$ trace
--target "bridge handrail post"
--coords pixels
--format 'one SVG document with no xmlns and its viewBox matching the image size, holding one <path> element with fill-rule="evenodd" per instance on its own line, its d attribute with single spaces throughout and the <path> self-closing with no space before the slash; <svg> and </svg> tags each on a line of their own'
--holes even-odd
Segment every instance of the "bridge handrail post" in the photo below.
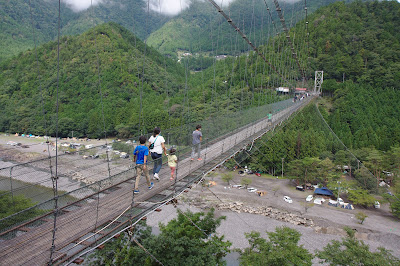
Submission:
<svg viewBox="0 0 400 266">
<path fill-rule="evenodd" d="M 15 211 L 15 204 L 13 192 L 13 187 L 12 176 L 12 172 L 14 167 L 11 167 L 10 170 L 10 186 L 11 196 L 13 207 L 14 213 Z"/>
</svg>

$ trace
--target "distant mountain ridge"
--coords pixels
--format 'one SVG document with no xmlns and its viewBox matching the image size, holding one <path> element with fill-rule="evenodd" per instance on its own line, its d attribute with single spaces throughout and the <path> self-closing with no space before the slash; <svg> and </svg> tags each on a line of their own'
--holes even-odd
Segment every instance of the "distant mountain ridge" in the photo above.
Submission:
<svg viewBox="0 0 400 266">
<path fill-rule="evenodd" d="M 78 13 L 74 12 L 62 1 L 61 8 L 61 35 L 72 35 L 81 34 L 96 25 L 111 21 L 115 22 L 134 32 L 137 36 L 143 40 L 152 32 L 162 26 L 170 18 L 150 10 L 148 17 L 146 11 L 146 6 L 144 0 L 126 0 L 122 3 L 118 3 L 113 1 L 104 1 L 94 6 L 93 10 L 89 8 Z M 34 46 L 30 8 L 28 1 L 22 0 L 5 0 L 0 2 L 0 23 L 2 29 L 0 33 L 0 62 L 23 51 L 33 48 Z M 38 45 L 55 39 L 57 35 L 58 23 L 58 1 L 39 0 L 31 1 L 35 33 Z"/>
<path fill-rule="evenodd" d="M 167 16 L 151 10 L 147 17 L 146 0 L 124 0 L 123 2 L 115 0 L 102 1 L 98 4 L 81 12 L 73 12 L 63 1 L 61 5 L 61 35 L 72 35 L 81 34 L 96 25 L 111 21 L 122 25 L 143 40 L 148 37 L 148 43 L 164 54 L 176 55 L 178 50 L 211 52 L 218 49 L 224 54 L 232 51 L 231 46 L 227 40 L 233 35 L 232 30 L 208 1 L 192 0 L 190 6 L 175 17 Z M 22 0 L 5 0 L 0 2 L 0 22 L 2 29 L 0 33 L 0 62 L 28 49 L 32 49 L 34 45 L 29 2 Z M 58 2 L 53 0 L 31 0 L 34 25 L 37 44 L 44 43 L 55 39 L 57 35 L 58 19 Z M 256 42 L 264 41 L 268 33 L 260 33 L 260 20 L 254 20 L 256 24 L 252 26 L 253 3 L 256 3 L 254 7 L 254 16 L 259 17 L 264 16 L 264 21 L 267 22 L 267 11 L 263 1 L 243 0 L 236 0 L 228 7 L 223 7 L 235 20 L 239 26 L 248 32 L 252 32 L 257 35 Z M 323 6 L 340 0 L 307 0 L 308 14 Z M 268 4 L 275 19 L 279 24 L 273 2 L 269 0 Z M 295 3 L 295 8 L 300 13 L 303 0 Z M 291 6 L 282 2 L 282 7 L 291 12 Z M 241 51 L 246 51 L 246 46 L 240 46 Z M 292 18 L 288 15 L 288 25 Z"/>
<path fill-rule="evenodd" d="M 213 52 L 219 54 L 232 54 L 236 51 L 246 52 L 248 48 L 247 44 L 232 42 L 232 37 L 235 41 L 236 34 L 232 28 L 215 8 L 207 1 L 193 0 L 189 8 L 167 22 L 157 30 L 151 33 L 146 42 L 164 54 L 176 55 L 178 50 L 193 52 Z M 229 6 L 221 6 L 225 13 L 229 15 L 232 20 L 251 40 L 255 45 L 265 45 L 267 38 L 276 35 L 275 27 L 281 33 L 282 29 L 281 23 L 277 14 L 275 5 L 273 0 L 265 1 L 241 0 L 231 2 Z M 281 1 L 280 3 L 286 22 L 287 27 L 293 27 L 298 22 L 305 18 L 304 1 L 297 1 L 293 3 L 288 3 Z M 307 11 L 309 15 L 319 8 L 341 0 L 309 0 L 307 3 Z M 343 2 L 352 2 L 352 0 L 347 0 Z M 272 28 L 272 22 L 276 24 Z M 219 1 L 215 1 L 219 5 Z M 270 20 L 270 13 L 272 17 Z"/>
</svg>

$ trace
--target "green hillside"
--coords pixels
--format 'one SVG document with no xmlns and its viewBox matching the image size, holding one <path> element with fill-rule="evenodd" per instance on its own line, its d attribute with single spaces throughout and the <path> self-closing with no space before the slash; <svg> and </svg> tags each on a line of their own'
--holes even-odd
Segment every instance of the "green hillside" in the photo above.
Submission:
<svg viewBox="0 0 400 266">
<path fill-rule="evenodd" d="M 322 8 L 316 13 L 310 16 L 310 46 L 311 68 L 317 70 L 324 70 L 324 78 L 338 81 L 347 80 L 374 85 L 380 87 L 390 87 L 399 88 L 400 72 L 400 3 L 395 1 L 376 2 L 346 4 L 339 2 L 327 7 Z M 324 90 L 333 91 L 335 87 L 333 83 L 327 82 Z"/>
<path fill-rule="evenodd" d="M 400 51 L 399 47 L 400 37 L 398 30 L 400 26 L 400 3 L 393 1 L 364 3 L 359 2 L 348 4 L 339 2 L 320 9 L 310 17 L 310 43 L 311 69 L 323 70 L 325 79 L 322 88 L 324 96 L 318 107 L 327 122 L 340 139 L 362 162 L 371 165 L 371 169 L 385 170 L 398 174 L 398 153 L 394 155 L 400 145 L 400 92 L 399 88 L 400 74 Z M 346 158 L 340 162 L 340 151 L 345 149 L 341 143 L 336 140 L 320 118 L 315 107 L 310 106 L 291 120 L 289 124 L 265 144 L 260 144 L 260 153 L 256 152 L 247 162 L 252 164 L 254 169 L 266 169 L 271 172 L 280 167 L 282 158 L 288 163 L 295 160 L 307 160 L 311 157 L 336 160 L 336 164 L 347 164 Z M 372 180 L 372 187 L 376 187 L 376 180 Z M 346 74 L 344 83 L 342 73 Z"/>
<path fill-rule="evenodd" d="M 122 135 L 126 136 L 137 134 L 139 127 L 146 132 L 156 125 L 165 129 L 210 118 L 216 115 L 224 115 L 286 98 L 277 96 L 273 90 L 265 90 L 272 78 L 262 73 L 263 70 L 270 71 L 254 53 L 217 62 L 203 73 L 190 74 L 188 67 L 191 59 L 187 58 L 178 63 L 163 56 L 152 48 L 146 47 L 146 58 L 142 57 L 146 46 L 128 30 L 115 23 L 107 23 L 99 26 L 81 35 L 73 37 L 62 37 L 60 45 L 59 130 L 61 136 L 67 136 L 73 130 L 75 136 L 103 137 L 102 102 L 103 102 L 107 135 Z M 0 131 L 40 134 L 45 134 L 42 104 L 42 96 L 49 134 L 54 135 L 56 128 L 57 42 L 50 42 L 38 47 L 40 82 L 38 76 L 34 50 L 30 50 L 14 58 L 7 60 L 0 65 L 0 103 L 4 108 L 0 115 Z M 143 111 L 140 117 L 140 93 L 143 89 Z M 98 50 L 100 71 L 97 67 L 96 46 Z M 100 79 L 103 101 L 100 96 L 99 78 Z M 97 39 L 95 46 L 95 35 Z"/>
<path fill-rule="evenodd" d="M 148 44 L 157 49 L 164 54 L 176 55 L 178 50 L 190 51 L 194 53 L 199 52 L 213 52 L 219 54 L 231 54 L 238 50 L 246 52 L 249 46 L 240 40 L 237 40 L 235 31 L 208 1 L 193 1 L 189 9 L 185 10 L 180 14 L 166 23 L 159 29 L 152 33 L 147 40 Z M 266 44 L 268 36 L 273 36 L 276 32 L 272 25 L 271 20 L 264 1 L 241 0 L 243 1 L 234 1 L 228 6 L 221 7 L 232 19 L 235 24 L 257 45 Z M 287 27 L 292 27 L 305 17 L 304 6 L 304 1 L 298 1 L 292 4 L 283 2 L 279 3 L 284 12 Z M 330 4 L 338 0 L 311 0 L 307 2 L 308 14 L 310 14 L 319 8 Z M 278 32 L 282 32 L 282 27 L 277 14 L 274 1 L 266 1 Z M 216 1 L 218 5 L 221 2 Z"/>
<path fill-rule="evenodd" d="M 1 1 L 0 6 L 0 23 L 1 27 L 0 36 L 0 62 L 30 48 L 34 47 L 34 41 L 32 29 L 32 23 L 29 5 L 28 1 L 20 0 L 14 0 L 12 1 Z M 52 40 L 57 34 L 57 26 L 58 2 L 52 1 L 38 0 L 40 1 L 32 1 L 32 10 L 36 39 L 38 43 L 43 43 Z M 63 26 L 70 20 L 75 18 L 76 14 L 64 5 L 62 5 L 63 18 L 62 25 Z"/>
<path fill-rule="evenodd" d="M 332 102 L 326 108 L 328 121 L 334 130 L 349 148 L 373 147 L 385 151 L 389 150 L 391 146 L 400 145 L 400 115 L 399 111 L 400 97 L 399 91 L 400 71 L 400 34 L 398 30 L 400 26 L 400 3 L 393 1 L 382 1 L 384 2 L 356 3 L 347 5 L 339 3 L 321 9 L 313 18 L 311 25 L 313 40 L 310 45 L 310 52 L 312 56 L 312 68 L 324 70 L 324 76 L 323 91 L 325 95 L 333 95 Z"/>
<path fill-rule="evenodd" d="M 94 6 L 93 11 L 91 8 L 77 13 L 73 11 L 63 3 L 61 7 L 61 35 L 73 35 L 80 34 L 93 27 L 93 22 L 96 25 L 112 21 L 120 24 L 136 34 L 139 38 L 144 39 L 152 32 L 162 26 L 169 18 L 154 12 L 150 12 L 148 17 L 145 11 L 146 6 L 144 1 L 140 0 L 130 0 L 122 2 L 124 4 L 117 4 L 110 1 L 105 1 Z M 32 27 L 32 22 L 30 12 L 29 2 L 24 0 L 8 0 L 0 2 L 0 23 L 1 27 L 0 36 L 0 62 L 30 48 L 34 47 Z M 58 1 L 38 0 L 31 2 L 35 33 L 38 44 L 44 43 L 55 39 L 57 35 L 58 21 Z"/>
<path fill-rule="evenodd" d="M 144 44 L 127 30 L 115 23 L 110 23 L 99 26 L 77 37 L 63 37 L 60 42 L 60 80 L 59 95 L 60 129 L 61 135 L 67 135 L 70 130 L 78 131 L 80 135 L 101 136 L 102 129 L 101 102 L 99 91 L 95 38 L 97 35 L 97 47 L 99 56 L 101 88 L 103 96 L 104 110 L 108 134 L 115 134 L 116 127 L 126 124 L 131 124 L 137 127 L 139 114 L 141 81 L 143 75 L 143 112 L 146 123 L 158 123 L 164 126 L 168 123 L 172 124 L 178 120 L 172 117 L 168 120 L 168 111 L 164 104 L 167 92 L 164 84 L 168 84 L 168 93 L 172 97 L 178 93 L 183 83 L 184 69 L 173 61 L 166 59 L 153 49 L 147 48 L 145 64 L 145 71 L 143 72 L 143 56 Z M 48 133 L 53 135 L 55 131 L 56 90 L 57 78 L 57 42 L 49 42 L 38 48 L 41 84 L 38 79 L 34 51 L 29 51 L 0 65 L 0 104 L 3 108 L 0 117 L 0 131 L 21 132 L 31 132 L 35 134 L 44 134 L 41 93 L 45 104 L 46 120 L 51 129 Z M 132 132 L 138 129 L 132 128 Z"/>
</svg>

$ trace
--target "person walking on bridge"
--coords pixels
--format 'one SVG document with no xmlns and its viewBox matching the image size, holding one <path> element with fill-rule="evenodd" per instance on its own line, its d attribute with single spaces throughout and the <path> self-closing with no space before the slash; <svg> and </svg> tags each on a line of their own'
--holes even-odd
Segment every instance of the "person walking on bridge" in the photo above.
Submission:
<svg viewBox="0 0 400 266">
<path fill-rule="evenodd" d="M 162 165 L 162 158 L 163 150 L 165 155 L 167 155 L 166 148 L 164 144 L 165 143 L 165 139 L 160 135 L 161 131 L 160 128 L 156 127 L 153 132 L 153 134 L 149 139 L 149 146 L 151 154 L 151 156 L 154 161 L 153 174 L 153 178 L 157 180 L 159 180 L 159 174 L 158 174 L 161 169 Z"/>
<path fill-rule="evenodd" d="M 136 167 L 137 175 L 134 189 L 134 193 L 139 193 L 139 183 L 142 172 L 144 172 L 144 174 L 146 178 L 147 184 L 149 189 L 153 189 L 154 183 L 150 182 L 149 171 L 148 173 L 147 163 L 147 159 L 149 154 L 149 150 L 145 145 L 146 141 L 146 137 L 145 136 L 141 136 L 140 135 L 139 140 L 140 145 L 136 146 L 136 147 L 133 153 L 134 155 L 134 160 L 136 163 Z"/>
<path fill-rule="evenodd" d="M 201 125 L 197 125 L 195 131 L 193 131 L 192 136 L 193 138 L 192 143 L 192 147 L 191 160 L 194 160 L 194 158 L 197 152 L 197 160 L 202 160 L 200 156 L 201 148 L 202 134 L 201 129 Z"/>
</svg>

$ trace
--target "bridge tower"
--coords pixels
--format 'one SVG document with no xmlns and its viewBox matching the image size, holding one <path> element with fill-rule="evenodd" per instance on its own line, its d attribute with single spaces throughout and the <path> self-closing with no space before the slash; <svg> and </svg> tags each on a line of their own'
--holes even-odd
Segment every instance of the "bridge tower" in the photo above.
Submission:
<svg viewBox="0 0 400 266">
<path fill-rule="evenodd" d="M 321 88 L 323 81 L 323 71 L 315 71 L 315 77 L 314 90 L 314 94 L 320 94 L 321 92 Z"/>
</svg>

